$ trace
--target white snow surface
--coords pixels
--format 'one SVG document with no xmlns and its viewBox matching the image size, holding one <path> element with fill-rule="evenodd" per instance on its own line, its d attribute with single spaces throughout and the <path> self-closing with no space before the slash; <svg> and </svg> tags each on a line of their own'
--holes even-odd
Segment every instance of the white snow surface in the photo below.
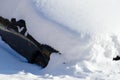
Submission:
<svg viewBox="0 0 120 80">
<path fill-rule="evenodd" d="M 21 56 L 16 52 L 13 50 L 6 44 L 0 39 L 0 80 L 119 80 L 120 78 L 120 61 L 115 61 L 111 60 L 117 55 L 120 55 L 120 39 L 119 30 L 120 22 L 119 24 L 120 18 L 120 5 L 119 7 L 120 1 L 118 0 L 0 0 L 0 16 L 10 19 L 13 17 L 17 18 L 17 20 L 22 19 L 26 20 L 26 23 L 28 31 L 35 39 L 42 43 L 51 45 L 53 47 L 58 50 L 62 53 L 62 55 L 60 55 L 53 53 L 51 57 L 50 61 L 48 65 L 45 69 L 41 69 L 41 67 L 34 64 L 29 64 L 26 59 Z"/>
<path fill-rule="evenodd" d="M 43 15 L 47 17 L 55 22 L 56 22 L 62 25 L 80 33 L 82 32 L 97 33 L 99 32 L 100 33 L 116 32 L 119 32 L 120 20 L 120 7 L 119 5 L 120 1 L 118 0 L 34 0 L 34 2 L 38 8 L 39 12 L 43 13 Z"/>
</svg>

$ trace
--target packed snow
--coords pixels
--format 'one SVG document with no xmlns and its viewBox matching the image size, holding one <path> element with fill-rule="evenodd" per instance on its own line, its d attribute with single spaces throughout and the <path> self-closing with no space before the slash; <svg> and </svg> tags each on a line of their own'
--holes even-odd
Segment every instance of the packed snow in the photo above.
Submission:
<svg viewBox="0 0 120 80">
<path fill-rule="evenodd" d="M 116 57 L 116 55 L 120 55 L 120 39 L 119 30 L 120 22 L 119 24 L 120 19 L 119 0 L 64 0 L 1 0 L 0 3 L 0 16 L 10 19 L 14 17 L 18 20 L 23 18 L 26 22 L 27 28 L 29 33 L 38 41 L 42 43 L 51 45 L 53 47 L 58 50 L 62 53 L 62 55 L 54 54 L 51 55 L 51 58 L 49 63 L 47 67 L 43 69 L 41 67 L 34 64 L 29 64 L 26 59 L 21 56 L 16 52 L 12 49 L 0 39 L 0 80 L 62 80 L 115 80 L 119 80 L 120 76 L 120 61 L 113 61 L 113 57 Z"/>
</svg>

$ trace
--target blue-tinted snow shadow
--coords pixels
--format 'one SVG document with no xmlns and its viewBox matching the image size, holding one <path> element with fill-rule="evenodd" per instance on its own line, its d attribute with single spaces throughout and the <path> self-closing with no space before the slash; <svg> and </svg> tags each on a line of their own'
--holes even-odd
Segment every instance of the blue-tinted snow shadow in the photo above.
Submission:
<svg viewBox="0 0 120 80">
<path fill-rule="evenodd" d="M 60 28 L 64 31 L 66 31 L 70 33 L 71 35 L 71 33 L 75 35 L 78 35 L 79 36 L 80 34 L 81 33 L 75 30 L 70 29 L 69 27 L 60 23 L 56 21 L 51 19 L 51 18 L 46 16 L 42 11 L 42 9 L 41 11 L 39 7 L 39 11 L 37 7 L 36 9 L 35 3 L 34 5 L 34 1 L 31 6 L 32 6 L 37 14 L 44 19 L 51 22 L 52 23 L 58 25 L 59 27 Z M 57 26 L 56 25 L 56 27 L 57 27 Z"/>
<path fill-rule="evenodd" d="M 49 66 L 44 69 L 41 68 L 41 67 L 34 64 L 30 64 L 26 62 L 28 61 L 12 49 L 5 43 L 0 39 L 0 74 L 15 74 L 20 72 L 23 71 L 26 73 L 31 73 L 37 75 L 41 75 L 45 76 L 43 75 L 48 74 L 56 76 L 61 75 L 65 75 L 65 74 L 71 75 L 71 74 L 68 74 L 66 67 L 65 69 L 66 64 L 65 66 L 65 64 L 61 65 L 54 66 L 54 70 L 53 67 L 51 71 L 50 68 L 52 67 L 48 67 L 55 63 L 52 62 L 52 64 L 51 62 Z M 57 56 L 56 57 L 57 59 Z M 52 71 L 53 70 L 55 71 Z"/>
<path fill-rule="evenodd" d="M 31 64 L 27 63 L 27 60 L 16 52 L 11 48 L 4 42 L 0 39 L 0 74 L 15 74 L 20 72 L 23 71 L 26 73 L 31 73 L 36 75 L 40 75 L 43 76 L 47 74 L 55 76 L 66 75 L 74 75 L 70 73 L 73 73 L 71 72 L 70 71 L 66 69 L 67 64 L 62 63 L 62 62 L 58 65 L 53 66 L 55 63 L 53 59 L 52 58 L 52 62 L 51 60 L 49 64 L 45 69 L 43 69 L 39 66 L 34 64 Z M 54 59 L 56 59 L 60 57 L 63 57 L 56 54 L 54 57 Z"/>
<path fill-rule="evenodd" d="M 5 43 L 0 39 L 0 74 L 15 74 L 22 71 L 27 72 L 25 73 L 39 74 L 40 70 L 41 72 L 41 67 L 34 64 L 29 64 L 25 58 L 24 58 L 16 52 Z"/>
<path fill-rule="evenodd" d="M 62 60 L 63 58 L 62 54 L 61 56 L 60 56 L 56 54 L 52 54 L 51 57 L 51 59 L 48 65 L 45 69 L 42 69 L 40 75 L 42 75 L 42 77 L 47 79 L 50 78 L 50 79 L 56 77 L 54 76 L 58 77 L 62 77 L 63 78 L 67 76 L 75 77 L 80 78 L 84 78 L 89 75 L 79 75 L 79 76 L 75 74 L 75 69 L 73 65 L 77 65 L 76 64 L 73 60 L 73 63 L 72 61 L 68 62 L 64 62 L 64 60 Z M 54 77 L 51 77 L 52 76 Z"/>
<path fill-rule="evenodd" d="M 56 54 L 55 54 L 50 58 L 52 58 L 49 63 L 47 67 L 43 69 L 39 66 L 34 64 L 30 64 L 26 62 L 28 61 L 12 49 L 5 43 L 0 39 L 0 74 L 16 74 L 20 72 L 31 73 L 35 75 L 39 75 L 44 78 L 48 78 L 46 79 L 50 78 L 51 74 L 53 76 L 61 76 L 65 77 L 67 75 L 75 77 L 78 77 L 74 75 L 74 71 L 70 68 L 72 64 L 73 63 L 69 64 L 66 64 L 66 63 L 59 60 L 57 64 L 56 62 L 58 61 L 55 61 L 61 57 L 63 57 L 62 55 L 60 56 Z M 79 78 L 83 78 L 83 76 L 80 77 L 79 75 Z M 48 74 L 48 76 L 45 75 Z"/>
</svg>

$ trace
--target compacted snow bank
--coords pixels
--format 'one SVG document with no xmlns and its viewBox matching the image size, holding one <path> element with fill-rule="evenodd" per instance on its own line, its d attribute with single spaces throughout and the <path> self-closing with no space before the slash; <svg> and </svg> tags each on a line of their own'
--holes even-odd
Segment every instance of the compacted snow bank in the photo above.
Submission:
<svg viewBox="0 0 120 80">
<path fill-rule="evenodd" d="M 60 0 L 4 0 L 0 1 L 0 15 L 9 19 L 13 17 L 17 18 L 17 20 L 21 19 L 21 18 L 26 20 L 27 28 L 29 33 L 36 39 L 40 42 L 43 43 L 48 44 L 52 46 L 56 49 L 60 51 L 62 55 L 53 54 L 51 55 L 51 59 L 48 65 L 45 69 L 41 69 L 39 66 L 30 64 L 27 63 L 26 59 L 23 58 L 16 54 L 10 47 L 0 40 L 0 54 L 0 79 L 10 80 L 29 80 L 65 80 L 119 80 L 120 72 L 120 62 L 116 60 L 116 62 L 112 60 L 116 55 L 120 55 L 120 35 L 118 34 L 119 30 L 119 25 L 120 18 L 119 13 L 119 1 L 117 0 L 100 0 L 102 1 L 96 0 L 75 0 L 77 1 L 69 0 L 64 0 L 66 1 Z"/>
</svg>

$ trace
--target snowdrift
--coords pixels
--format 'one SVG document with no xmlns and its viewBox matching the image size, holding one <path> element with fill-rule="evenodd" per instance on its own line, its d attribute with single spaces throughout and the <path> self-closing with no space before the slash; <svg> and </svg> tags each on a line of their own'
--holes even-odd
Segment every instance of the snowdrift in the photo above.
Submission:
<svg viewBox="0 0 120 80">
<path fill-rule="evenodd" d="M 119 30 L 118 30 L 120 25 L 119 20 L 120 22 L 120 12 L 119 8 L 120 8 L 118 0 L 85 0 L 64 0 L 50 0 L 52 1 L 46 0 L 33 0 L 36 5 L 38 11 L 44 15 L 44 16 L 53 21 L 62 25 L 64 25 L 63 26 L 80 33 L 82 32 L 89 33 L 102 33 L 115 32 L 119 32 Z"/>
<path fill-rule="evenodd" d="M 120 40 L 119 29 L 120 22 L 119 24 L 120 19 L 119 12 L 120 14 L 119 8 L 120 8 L 119 4 L 120 2 L 117 0 L 100 0 L 102 1 L 96 0 L 74 0 L 76 1 L 70 0 L 31 0 L 32 1 L 24 0 L 11 0 L 13 1 L 6 0 L 2 0 L 0 4 L 0 11 L 1 9 L 0 15 L 8 18 L 15 17 L 19 20 L 21 18 L 26 20 L 28 31 L 33 37 L 39 41 L 41 41 L 54 47 L 62 53 L 62 55 L 60 56 L 56 54 L 51 55 L 51 59 L 48 66 L 44 69 L 42 69 L 38 68 L 38 66 L 25 63 L 24 59 L 23 58 L 21 63 L 21 59 L 13 56 L 14 52 L 10 50 L 6 51 L 9 47 L 1 41 L 0 45 L 3 46 L 7 47 L 7 48 L 5 49 L 1 48 L 0 47 L 0 52 L 5 54 L 0 54 L 1 60 L 0 70 L 1 75 L 3 78 L 7 77 L 12 76 L 13 79 L 17 78 L 18 80 L 20 79 L 25 80 L 26 78 L 30 80 L 30 79 L 32 75 L 32 79 L 45 80 L 61 80 L 59 79 L 66 80 L 101 80 L 119 80 L 120 72 L 120 62 L 118 61 L 116 62 L 111 59 L 117 55 L 119 55 L 120 51 Z M 7 65 L 11 65 L 9 64 L 17 64 L 14 66 L 10 66 L 10 68 L 3 68 Z M 7 56 L 9 60 L 7 60 L 2 57 Z M 17 3 L 15 4 L 12 3 Z M 13 73 L 11 74 L 8 73 Z"/>
</svg>

